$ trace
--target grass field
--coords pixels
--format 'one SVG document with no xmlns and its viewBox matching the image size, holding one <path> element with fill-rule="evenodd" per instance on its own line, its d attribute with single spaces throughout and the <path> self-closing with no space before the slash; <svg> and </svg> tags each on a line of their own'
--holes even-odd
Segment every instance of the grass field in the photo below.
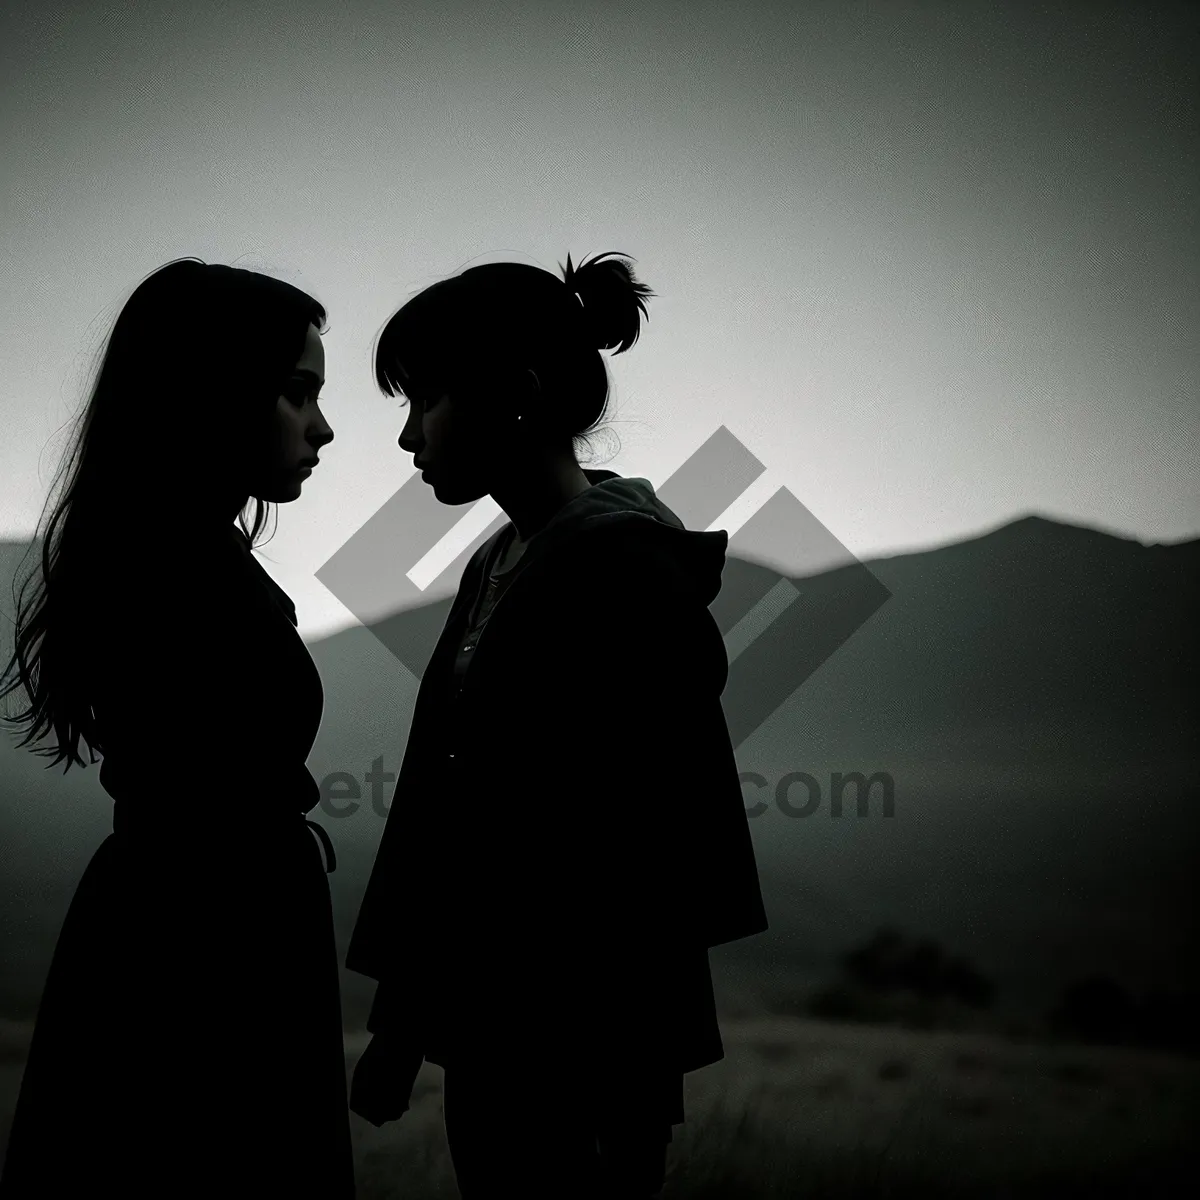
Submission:
<svg viewBox="0 0 1200 1200">
<path fill-rule="evenodd" d="M 759 1017 L 726 1022 L 726 1060 L 687 1078 L 687 1123 L 675 1130 L 664 1199 L 867 1197 L 1058 1197 L 1173 1196 L 1196 1192 L 1198 1154 L 1191 1147 L 1200 1110 L 1200 1062 L 1129 1050 L 1011 1042 L 998 1037 Z M 457 1197 L 441 1119 L 441 1069 L 427 1064 L 417 1081 L 412 1109 L 401 1121 L 378 1130 L 353 1117 L 360 1200 L 427 1200 Z M 23 1064 L 28 1025 L 9 1022 L 0 1029 L 0 1112 L 5 1139 Z M 367 1037 L 356 1032 L 345 1039 L 351 1068 Z"/>
</svg>

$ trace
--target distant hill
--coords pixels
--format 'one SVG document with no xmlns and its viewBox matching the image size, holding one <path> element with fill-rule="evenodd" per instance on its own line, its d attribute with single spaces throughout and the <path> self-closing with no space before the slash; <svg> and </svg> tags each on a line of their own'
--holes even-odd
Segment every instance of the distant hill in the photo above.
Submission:
<svg viewBox="0 0 1200 1200">
<path fill-rule="evenodd" d="M 1135 986 L 1195 984 L 1198 943 L 1190 874 L 1197 850 L 1197 613 L 1200 540 L 1154 546 L 1030 515 L 963 542 L 869 561 L 866 566 L 892 597 L 796 690 L 781 656 L 765 634 L 734 660 L 724 702 L 731 729 L 749 730 L 738 751 L 739 766 L 768 780 L 766 791 L 746 783 L 747 804 L 766 798 L 772 807 L 752 822 L 773 927 L 763 937 L 715 953 L 713 961 L 816 978 L 838 952 L 884 923 L 944 939 L 952 950 L 970 955 L 1014 994 L 1040 1003 L 1070 975 L 1105 969 Z M 39 981 L 73 885 L 111 817 L 94 769 L 53 773 L 10 740 L 0 746 L 0 820 L 4 953 L 24 981 Z M 393 774 L 400 765 L 417 685 L 375 634 L 431 647 L 451 604 L 445 600 L 393 615 L 373 630 L 356 627 L 310 644 L 327 692 L 324 722 L 309 765 L 319 780 L 343 770 L 360 780 L 378 756 Z M 340 867 L 332 880 L 341 933 L 347 935 L 382 825 L 366 797 L 354 817 L 323 819 L 339 848 Z M 847 567 L 792 581 L 805 619 L 794 638 L 842 623 L 862 568 Z M 856 816 L 852 792 L 840 820 L 830 816 L 830 774 L 886 771 L 895 781 L 895 816 Z M 763 596 L 781 577 L 768 567 L 731 554 L 713 614 L 727 634 L 750 597 Z M 821 804 L 809 818 L 787 817 L 773 802 L 773 788 L 789 772 L 807 772 L 822 788 Z M 0 542 L 0 609 L 10 609 L 8 580 L 26 546 Z M 790 696 L 757 730 L 747 708 L 758 694 Z M 662 786 L 687 792 L 687 763 L 670 763 Z M 7 660 L 10 629 L 2 622 L 0 648 Z M 581 674 L 604 678 L 584 657 Z"/>
</svg>

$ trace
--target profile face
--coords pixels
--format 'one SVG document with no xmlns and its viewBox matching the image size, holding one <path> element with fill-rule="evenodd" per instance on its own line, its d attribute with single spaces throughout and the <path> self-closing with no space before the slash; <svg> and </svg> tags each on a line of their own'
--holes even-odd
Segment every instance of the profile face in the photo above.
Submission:
<svg viewBox="0 0 1200 1200">
<path fill-rule="evenodd" d="M 432 488 L 438 501 L 451 505 L 470 503 L 489 493 L 489 460 L 494 461 L 500 449 L 494 432 L 476 409 L 456 402 L 448 392 L 441 391 L 436 395 L 423 397 L 418 394 L 409 397 L 409 415 L 399 440 L 400 448 L 413 456 L 414 465 L 421 470 L 423 481 Z"/>
<path fill-rule="evenodd" d="M 322 340 L 316 328 L 310 324 L 307 328 L 304 348 L 276 400 L 274 415 L 274 437 L 266 462 L 260 467 L 261 475 L 250 493 L 264 501 L 286 503 L 298 498 L 306 481 L 318 468 L 315 462 L 322 447 L 332 440 L 334 435 L 319 406 L 318 394 L 325 381 L 325 358 Z"/>
<path fill-rule="evenodd" d="M 460 395 L 453 395 L 441 384 L 425 391 L 415 386 L 405 391 L 409 401 L 409 415 L 399 439 L 401 449 L 412 455 L 425 483 L 432 488 L 438 501 L 452 505 L 471 503 L 492 492 L 496 472 L 513 459 L 515 423 L 502 395 L 480 395 L 478 403 L 464 403 Z M 402 367 L 398 372 L 407 379 Z"/>
</svg>

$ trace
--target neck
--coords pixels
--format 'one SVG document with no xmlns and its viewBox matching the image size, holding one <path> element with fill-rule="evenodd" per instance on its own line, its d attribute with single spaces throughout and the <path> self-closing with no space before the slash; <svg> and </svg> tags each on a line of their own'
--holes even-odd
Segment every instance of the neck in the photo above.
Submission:
<svg viewBox="0 0 1200 1200">
<path fill-rule="evenodd" d="M 530 464 L 514 473 L 516 482 L 492 489 L 491 494 L 513 523 L 520 543 L 525 543 L 544 527 L 569 502 L 591 486 L 583 471 L 573 458 L 554 458 Z"/>
</svg>

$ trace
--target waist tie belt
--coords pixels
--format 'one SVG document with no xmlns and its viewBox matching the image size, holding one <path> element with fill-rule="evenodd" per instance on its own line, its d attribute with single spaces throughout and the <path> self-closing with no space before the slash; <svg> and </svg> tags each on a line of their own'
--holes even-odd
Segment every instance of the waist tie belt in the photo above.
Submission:
<svg viewBox="0 0 1200 1200">
<path fill-rule="evenodd" d="M 332 842 L 328 834 L 321 825 L 310 819 L 306 818 L 305 823 L 317 836 L 323 848 L 326 862 L 326 874 L 332 874 L 336 869 L 336 858 Z"/>
</svg>

